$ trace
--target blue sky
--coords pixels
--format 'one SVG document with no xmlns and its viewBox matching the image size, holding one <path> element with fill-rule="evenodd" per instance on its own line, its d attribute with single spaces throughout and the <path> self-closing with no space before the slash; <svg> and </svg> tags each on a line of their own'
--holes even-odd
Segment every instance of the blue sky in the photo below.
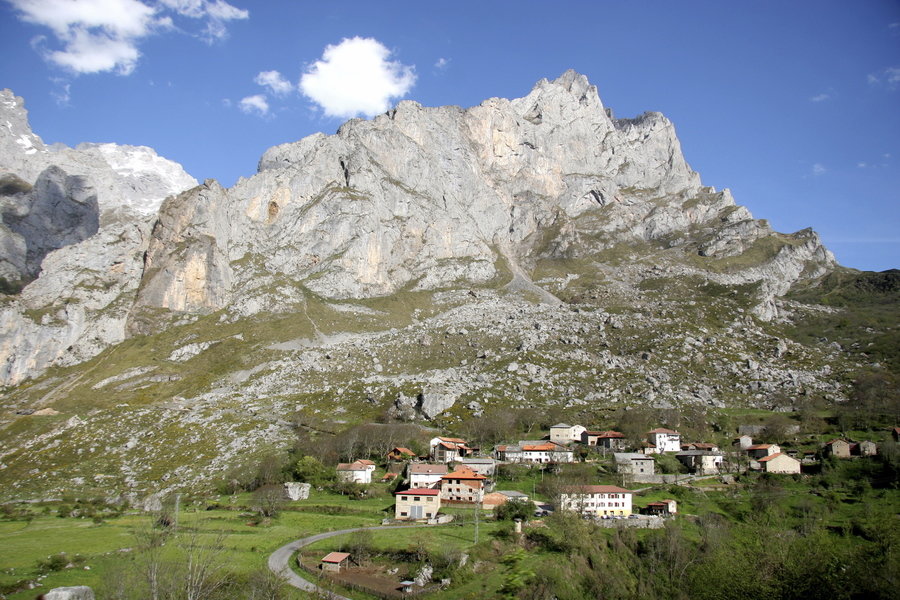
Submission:
<svg viewBox="0 0 900 600">
<path fill-rule="evenodd" d="M 110 142 L 151 146 L 201 180 L 214 177 L 227 186 L 252 173 L 266 148 L 320 131 L 332 133 L 352 110 L 365 114 L 407 97 L 426 105 L 474 105 L 491 96 L 522 97 L 540 77 L 554 78 L 570 67 L 586 74 L 618 117 L 631 117 L 648 110 L 661 111 L 675 123 L 686 158 L 707 185 L 731 188 L 737 201 L 785 233 L 813 226 L 844 266 L 875 270 L 900 267 L 900 3 L 895 0 L 723 2 L 719 1 L 563 2 L 321 2 L 287 0 L 0 0 L 0 84 L 25 97 L 33 129 L 48 143 Z M 352 89 L 340 89 L 342 67 L 377 74 Z"/>
</svg>

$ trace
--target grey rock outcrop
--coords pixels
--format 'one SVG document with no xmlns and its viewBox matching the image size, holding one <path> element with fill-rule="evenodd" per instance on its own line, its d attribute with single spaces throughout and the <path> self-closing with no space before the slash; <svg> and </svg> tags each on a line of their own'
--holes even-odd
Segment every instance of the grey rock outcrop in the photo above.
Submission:
<svg viewBox="0 0 900 600">
<path fill-rule="evenodd" d="M 261 159 L 258 174 L 226 191 L 212 181 L 166 202 L 153 235 L 138 306 L 179 311 L 217 311 L 284 280 L 299 282 L 318 295 L 337 299 L 386 295 L 413 284 L 415 290 L 486 283 L 498 275 L 497 261 L 505 261 L 518 277 L 536 257 L 570 257 L 601 251 L 628 240 L 657 240 L 706 227 L 710 238 L 699 254 L 729 256 L 771 231 L 734 202 L 729 193 L 702 188 L 697 174 L 686 164 L 672 124 L 659 113 L 647 113 L 635 119 L 613 119 L 585 77 L 570 71 L 555 81 L 541 80 L 527 97 L 511 100 L 495 98 L 467 110 L 456 107 L 425 108 L 410 100 L 369 121 L 357 119 L 345 123 L 333 137 L 319 134 L 268 150 Z M 777 279 L 766 293 L 781 293 L 799 277 L 809 259 L 834 262 L 815 239 L 808 250 L 780 255 L 778 261 L 743 276 L 745 280 Z"/>
<path fill-rule="evenodd" d="M 56 166 L 69 175 L 84 177 L 94 189 L 101 213 L 129 210 L 144 215 L 153 215 L 166 197 L 197 185 L 197 181 L 185 172 L 179 164 L 159 156 L 153 149 L 142 146 L 131 146 L 108 143 L 101 144 L 83 143 L 72 149 L 61 144 L 47 145 L 31 130 L 23 99 L 6 89 L 0 91 L 0 170 L 15 174 L 26 182 L 34 182 L 40 173 L 51 166 Z"/>
<path fill-rule="evenodd" d="M 526 97 L 510 100 L 494 97 L 474 107 L 424 107 L 410 100 L 371 120 L 352 119 L 331 136 L 318 134 L 268 150 L 260 160 L 258 173 L 227 190 L 214 181 L 184 189 L 194 183 L 149 150 L 99 145 L 53 150 L 29 132 L 20 99 L 7 92 L 0 96 L 0 135 L 3 114 L 10 114 L 3 143 L 13 153 L 4 166 L 22 180 L 7 180 L 11 198 L 30 194 L 28 177 L 52 164 L 91 183 L 100 212 L 100 231 L 89 238 L 51 253 L 42 261 L 43 276 L 0 310 L 0 319 L 11 333 L 0 341 L 0 375 L 13 384 L 54 364 L 75 363 L 132 334 L 155 332 L 182 317 L 224 310 L 223 322 L 234 322 L 260 313 L 303 312 L 307 293 L 334 301 L 390 295 L 399 291 L 501 285 L 552 306 L 561 304 L 551 290 L 530 280 L 539 260 L 589 259 L 602 271 L 596 256 L 624 244 L 649 242 L 715 263 L 715 269 L 691 268 L 707 279 L 727 284 L 760 283 L 755 313 L 764 319 L 777 316 L 775 298 L 800 279 L 820 275 L 834 266 L 834 259 L 811 231 L 782 237 L 735 203 L 729 192 L 705 188 L 684 159 L 673 125 L 659 113 L 646 113 L 634 119 L 615 119 L 585 77 L 570 70 L 554 81 L 540 80 Z M 0 231 L 1 269 L 10 272 L 27 262 L 28 246 L 11 230 Z M 451 407 L 456 397 L 441 392 L 427 393 L 424 402 L 396 408 L 429 418 Z M 104 287 L 87 289 L 81 270 L 85 260 Z M 149 213 L 159 206 L 150 234 L 136 209 Z M 523 350 L 544 333 L 532 332 L 522 338 Z M 160 205 L 155 197 L 181 189 Z M 88 247 L 99 254 L 85 257 Z"/>
<path fill-rule="evenodd" d="M 284 485 L 284 499 L 292 501 L 296 501 L 308 499 L 311 487 L 310 483 L 287 482 Z"/>
<path fill-rule="evenodd" d="M 177 163 L 159 157 L 151 148 L 85 143 L 73 149 L 60 145 L 47 146 L 30 128 L 23 100 L 4 89 L 0 97 L 0 293 L 20 292 L 0 305 L 0 383 L 9 385 L 35 375 L 52 365 L 76 364 L 125 339 L 125 320 L 140 282 L 152 219 L 165 197 L 197 184 Z"/>
<path fill-rule="evenodd" d="M 85 586 L 71 586 L 69 587 L 61 587 L 52 589 L 41 596 L 44 600 L 94 600 L 95 596 L 92 588 Z"/>
<path fill-rule="evenodd" d="M 80 176 L 68 176 L 60 167 L 50 166 L 41 173 L 31 189 L 6 197 L 9 201 L 2 212 L 2 224 L 0 228 L 0 243 L 5 248 L 8 240 L 12 249 L 8 254 L 0 254 L 0 264 L 19 268 L 17 273 L 3 273 L 8 279 L 31 280 L 38 274 L 44 257 L 51 251 L 80 242 L 94 235 L 99 230 L 99 212 L 96 195 L 90 183 Z M 24 249 L 24 257 L 20 253 L 20 249 Z"/>
</svg>

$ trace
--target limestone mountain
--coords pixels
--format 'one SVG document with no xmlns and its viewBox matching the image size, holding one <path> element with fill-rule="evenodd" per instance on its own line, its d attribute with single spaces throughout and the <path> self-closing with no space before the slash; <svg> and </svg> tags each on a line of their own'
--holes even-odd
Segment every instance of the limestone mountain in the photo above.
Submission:
<svg viewBox="0 0 900 600">
<path fill-rule="evenodd" d="M 864 363 L 839 346 L 791 336 L 798 318 L 836 311 L 785 297 L 792 290 L 814 290 L 823 276 L 844 271 L 811 230 L 782 235 L 735 203 L 729 192 L 705 187 L 684 159 L 673 125 L 658 112 L 617 120 L 585 77 L 570 70 L 554 81 L 542 80 L 523 99 L 490 99 L 475 107 L 423 107 L 410 100 L 371 120 L 350 120 L 331 136 L 319 134 L 266 151 L 256 174 L 226 189 L 211 180 L 195 186 L 178 167 L 147 150 L 86 146 L 53 152 L 29 131 L 19 99 L 2 102 L 11 116 L 0 138 L 4 167 L 9 170 L 3 232 L 16 243 L 2 245 L 4 264 L 17 268 L 29 239 L 48 238 L 38 278 L 2 301 L 0 375 L 8 387 L 0 407 L 0 477 L 10 497 L 72 488 L 127 493 L 205 485 L 264 449 L 286 445 L 297 426 L 330 431 L 360 421 L 383 419 L 421 420 L 448 426 L 493 407 L 551 406 L 590 418 L 619 406 L 790 407 L 805 398 L 844 401 L 849 377 Z M 43 176 L 70 204 L 89 207 L 66 238 L 39 219 L 41 234 L 22 234 L 22 206 L 43 206 L 33 197 Z"/>
</svg>

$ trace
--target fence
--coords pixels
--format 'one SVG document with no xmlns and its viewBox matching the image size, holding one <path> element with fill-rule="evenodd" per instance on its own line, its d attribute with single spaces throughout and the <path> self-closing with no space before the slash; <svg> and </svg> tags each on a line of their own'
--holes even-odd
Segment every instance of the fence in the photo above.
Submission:
<svg viewBox="0 0 900 600">
<path fill-rule="evenodd" d="M 330 599 L 340 597 L 336 592 L 332 592 L 322 585 L 324 581 L 335 584 L 350 589 L 358 591 L 386 600 L 393 600 L 397 598 L 405 598 L 418 596 L 435 591 L 440 587 L 437 585 L 427 586 L 407 592 L 403 592 L 398 589 L 393 592 L 387 592 L 372 588 L 336 577 L 330 577 L 317 568 L 303 563 L 302 559 L 302 555 L 298 553 L 296 562 L 300 569 L 312 576 L 311 581 L 327 594 L 325 597 Z"/>
</svg>

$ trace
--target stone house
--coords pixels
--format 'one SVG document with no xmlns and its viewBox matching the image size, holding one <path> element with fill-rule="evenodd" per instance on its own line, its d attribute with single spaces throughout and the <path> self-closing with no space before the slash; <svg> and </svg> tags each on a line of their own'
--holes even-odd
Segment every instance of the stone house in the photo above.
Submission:
<svg viewBox="0 0 900 600">
<path fill-rule="evenodd" d="M 441 505 L 441 493 L 438 489 L 414 488 L 395 494 L 395 519 L 413 521 L 432 519 L 437 516 Z"/>
<path fill-rule="evenodd" d="M 616 431 L 608 430 L 606 431 L 584 431 L 581 435 L 581 443 L 587 445 L 614 451 L 624 449 L 626 445 L 626 440 L 624 434 Z"/>
<path fill-rule="evenodd" d="M 718 472 L 724 462 L 724 457 L 721 453 L 702 450 L 692 450 L 688 451 L 680 452 L 675 455 L 678 460 L 693 473 L 699 475 L 704 475 Z"/>
<path fill-rule="evenodd" d="M 484 497 L 486 477 L 464 467 L 441 477 L 440 495 L 443 501 L 465 503 L 481 503 Z"/>
<path fill-rule="evenodd" d="M 681 437 L 679 432 L 664 428 L 656 428 L 647 433 L 647 437 L 649 443 L 656 447 L 658 453 L 667 452 L 677 452 L 681 450 Z"/>
<path fill-rule="evenodd" d="M 341 552 L 331 552 L 321 559 L 319 566 L 321 570 L 331 572 L 340 572 L 342 569 L 347 567 L 349 563 L 350 554 Z"/>
<path fill-rule="evenodd" d="M 464 466 L 488 478 L 493 477 L 497 462 L 492 458 L 481 458 L 468 457 L 455 461 L 456 466 Z"/>
<path fill-rule="evenodd" d="M 338 481 L 353 482 L 363 484 L 370 484 L 372 474 L 375 469 L 375 465 L 372 461 L 366 460 L 358 460 L 352 463 L 341 463 L 336 467 Z"/>
<path fill-rule="evenodd" d="M 860 456 L 873 456 L 877 455 L 877 446 L 874 442 L 867 440 L 857 443 L 857 451 L 856 453 Z"/>
<path fill-rule="evenodd" d="M 669 516 L 677 513 L 677 501 L 670 499 L 665 499 L 658 501 L 648 503 L 641 511 L 643 514 L 660 516 Z"/>
<path fill-rule="evenodd" d="M 849 458 L 851 455 L 851 442 L 847 439 L 837 438 L 826 443 L 823 448 L 823 454 L 826 456 L 833 456 L 837 458 Z"/>
<path fill-rule="evenodd" d="M 761 469 L 766 473 L 787 474 L 796 474 L 801 472 L 801 462 L 783 453 L 776 453 L 760 458 L 758 461 Z"/>
<path fill-rule="evenodd" d="M 580 441 L 582 433 L 587 429 L 580 425 L 569 425 L 564 423 L 560 423 L 550 427 L 550 441 L 560 444 L 567 444 L 574 441 Z"/>
<path fill-rule="evenodd" d="M 681 444 L 681 450 L 684 451 L 700 450 L 703 451 L 718 452 L 719 448 L 716 444 L 699 442 Z"/>
<path fill-rule="evenodd" d="M 408 467 L 408 475 L 409 483 L 411 488 L 439 488 L 442 477 L 448 473 L 448 469 L 447 464 L 410 463 Z"/>
<path fill-rule="evenodd" d="M 759 444 L 747 447 L 747 452 L 750 457 L 754 459 L 758 459 L 769 455 L 775 454 L 780 452 L 780 447 L 776 444 Z"/>
<path fill-rule="evenodd" d="M 586 516 L 596 517 L 611 516 L 617 516 L 626 517 L 632 513 L 632 491 L 615 486 L 607 485 L 583 485 L 564 488 L 560 494 L 559 509 L 574 511 Z"/>
<path fill-rule="evenodd" d="M 753 439 L 750 435 L 744 434 L 734 439 L 731 446 L 737 447 L 738 450 L 742 451 L 746 450 L 753 445 Z"/>
<path fill-rule="evenodd" d="M 385 455 L 387 460 L 396 461 L 411 460 L 417 458 L 416 454 L 408 448 L 402 447 L 395 447 Z"/>
<path fill-rule="evenodd" d="M 439 437 L 441 436 L 430 439 L 430 453 L 431 459 L 437 462 L 449 463 L 470 455 L 474 453 L 475 449 L 468 446 L 466 441 L 459 438 Z"/>
<path fill-rule="evenodd" d="M 551 463 L 569 463 L 574 462 L 574 453 L 564 446 L 551 441 L 541 440 L 532 441 L 528 440 L 521 440 L 516 444 L 497 445 L 494 451 L 495 457 L 501 461 L 516 463 L 546 464 Z"/>
<path fill-rule="evenodd" d="M 617 472 L 632 475 L 651 475 L 655 473 L 655 460 L 650 456 L 640 453 L 617 453 L 613 454 Z"/>
</svg>

